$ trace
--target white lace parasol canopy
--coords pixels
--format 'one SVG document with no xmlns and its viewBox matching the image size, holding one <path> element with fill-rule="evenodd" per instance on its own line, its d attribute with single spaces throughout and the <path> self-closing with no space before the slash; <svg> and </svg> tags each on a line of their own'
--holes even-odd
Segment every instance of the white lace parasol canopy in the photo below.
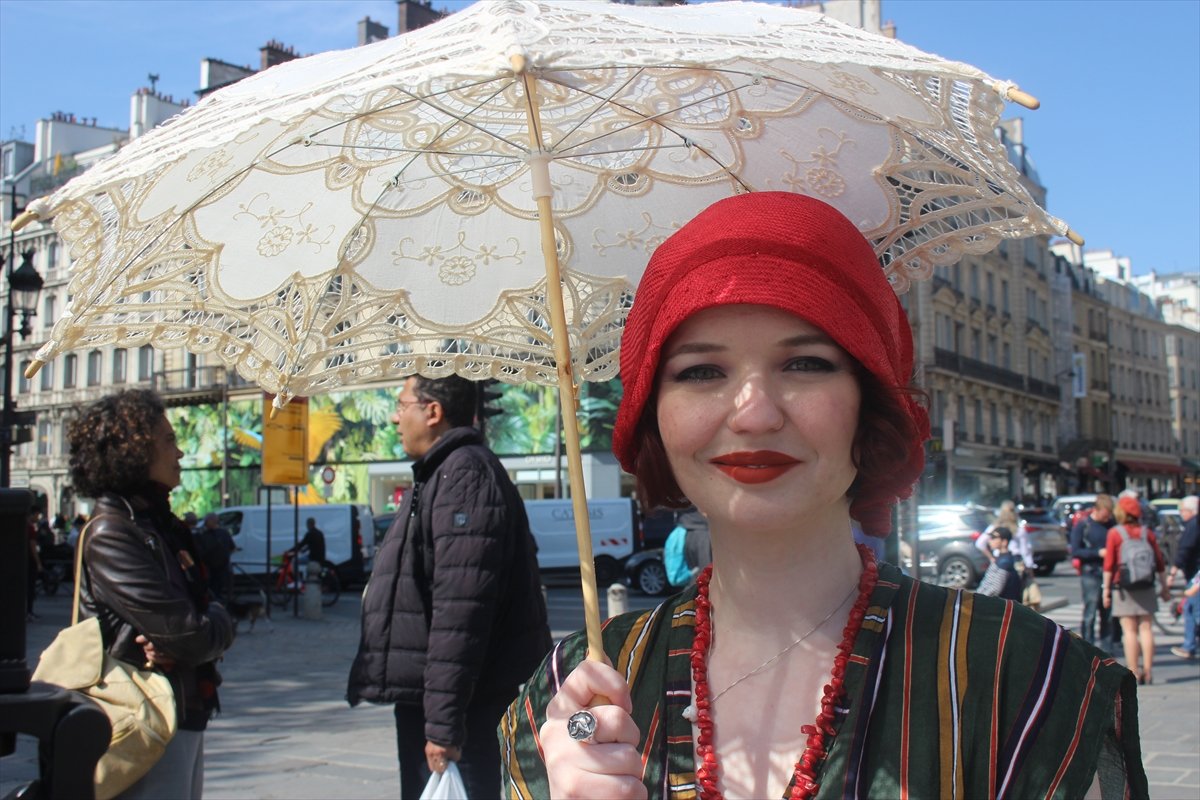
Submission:
<svg viewBox="0 0 1200 800">
<path fill-rule="evenodd" d="M 896 291 L 967 252 L 985 252 L 1003 238 L 1068 232 L 1034 203 L 993 131 L 1010 88 L 976 70 L 802 10 L 737 1 L 657 9 L 606 3 L 499 0 L 478 3 L 429 27 L 372 45 L 290 61 L 221 90 L 29 207 L 33 216 L 52 219 L 74 258 L 71 305 L 37 356 L 43 363 L 66 350 L 101 345 L 176 347 L 211 354 L 281 399 L 415 373 L 555 383 L 556 372 L 535 195 L 549 193 L 574 374 L 590 381 L 615 377 L 620 332 L 641 272 L 656 245 L 705 206 L 732 193 L 779 189 L 817 196 L 842 210 L 867 235 Z"/>
</svg>

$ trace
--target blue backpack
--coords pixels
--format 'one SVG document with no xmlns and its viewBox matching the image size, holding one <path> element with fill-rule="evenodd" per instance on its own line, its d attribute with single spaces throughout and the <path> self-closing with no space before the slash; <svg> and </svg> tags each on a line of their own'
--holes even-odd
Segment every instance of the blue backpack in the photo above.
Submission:
<svg viewBox="0 0 1200 800">
<path fill-rule="evenodd" d="M 666 540 L 663 553 L 664 566 L 669 583 L 674 586 L 682 586 L 692 579 L 692 572 L 687 564 L 684 552 L 687 532 L 686 528 L 681 525 L 673 529 Z"/>
</svg>

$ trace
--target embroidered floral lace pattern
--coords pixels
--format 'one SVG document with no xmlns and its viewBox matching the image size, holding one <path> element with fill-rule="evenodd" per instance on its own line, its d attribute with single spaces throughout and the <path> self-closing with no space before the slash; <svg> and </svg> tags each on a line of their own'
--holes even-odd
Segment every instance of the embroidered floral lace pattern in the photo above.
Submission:
<svg viewBox="0 0 1200 800">
<path fill-rule="evenodd" d="M 75 258 L 74 300 L 38 358 L 100 344 L 178 346 L 215 355 L 250 380 L 285 397 L 416 372 L 552 382 L 556 376 L 529 158 L 538 149 L 549 157 L 555 225 L 576 375 L 589 380 L 607 380 L 617 372 L 616 346 L 642 268 L 653 249 L 696 212 L 730 193 L 767 190 L 803 191 L 837 206 L 864 230 L 897 292 L 965 253 L 988 250 L 1001 238 L 1065 232 L 1065 226 L 1035 206 L 992 131 L 1004 104 L 990 78 L 972 69 L 795 9 L 714 4 L 673 9 L 665 24 L 661 10 L 618 5 L 505 1 L 477 5 L 400 39 L 289 62 L 216 92 L 189 112 L 150 132 L 31 208 L 54 222 Z M 541 142 L 528 133 L 525 94 L 507 59 L 523 53 L 538 84 Z"/>
</svg>

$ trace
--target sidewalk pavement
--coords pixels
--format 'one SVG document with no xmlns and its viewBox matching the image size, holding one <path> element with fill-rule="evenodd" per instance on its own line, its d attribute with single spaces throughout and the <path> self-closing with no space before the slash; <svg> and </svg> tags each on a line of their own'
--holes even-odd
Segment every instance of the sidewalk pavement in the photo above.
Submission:
<svg viewBox="0 0 1200 800">
<path fill-rule="evenodd" d="M 205 798 L 331 799 L 348 800 L 397 797 L 398 781 L 393 719 L 390 707 L 361 706 L 351 710 L 343 700 L 347 675 L 359 634 L 360 596 L 348 593 L 317 622 L 292 618 L 290 612 L 277 612 L 271 625 L 260 619 L 253 631 L 243 631 L 223 662 L 222 713 L 213 721 L 205 738 Z M 1182 641 L 1181 627 L 1173 622 L 1165 606 L 1158 616 L 1168 632 L 1157 630 L 1154 684 L 1139 689 L 1139 715 L 1144 761 L 1151 784 L 1151 796 L 1157 800 L 1194 800 L 1200 796 L 1200 661 L 1184 661 L 1169 654 L 1170 647 Z M 30 624 L 28 638 L 30 667 L 69 616 L 69 598 L 39 598 L 40 620 Z M 0 761 L 0 797 L 37 776 L 36 742 L 22 735 L 15 754 Z M 1071 603 L 1046 614 L 1066 627 L 1079 624 L 1081 607 Z M 554 631 L 556 639 L 569 631 Z"/>
</svg>

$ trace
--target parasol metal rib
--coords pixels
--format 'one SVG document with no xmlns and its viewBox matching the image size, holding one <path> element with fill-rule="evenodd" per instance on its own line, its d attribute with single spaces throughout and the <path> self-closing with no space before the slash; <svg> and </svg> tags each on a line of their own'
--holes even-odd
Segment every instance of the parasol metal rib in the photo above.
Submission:
<svg viewBox="0 0 1200 800">
<path fill-rule="evenodd" d="M 550 304 L 552 339 L 558 376 L 559 402 L 563 417 L 563 433 L 566 446 L 569 482 L 575 523 L 588 647 L 587 660 L 605 662 L 589 517 L 582 473 L 581 447 L 576 406 L 576 386 L 573 378 L 569 334 L 567 328 L 560 267 L 554 233 L 552 201 L 553 189 L 549 174 L 550 154 L 543 152 L 542 135 L 537 102 L 536 83 L 525 71 L 526 63 L 523 55 L 515 54 L 509 57 L 511 66 L 524 83 L 529 134 L 532 153 L 528 160 L 538 212 L 542 254 L 547 278 L 546 294 Z M 608 703 L 606 698 L 594 702 Z"/>
<path fill-rule="evenodd" d="M 31 210 L 26 209 L 13 219 L 10 225 L 11 232 L 17 232 L 39 218 L 37 213 Z"/>
</svg>

